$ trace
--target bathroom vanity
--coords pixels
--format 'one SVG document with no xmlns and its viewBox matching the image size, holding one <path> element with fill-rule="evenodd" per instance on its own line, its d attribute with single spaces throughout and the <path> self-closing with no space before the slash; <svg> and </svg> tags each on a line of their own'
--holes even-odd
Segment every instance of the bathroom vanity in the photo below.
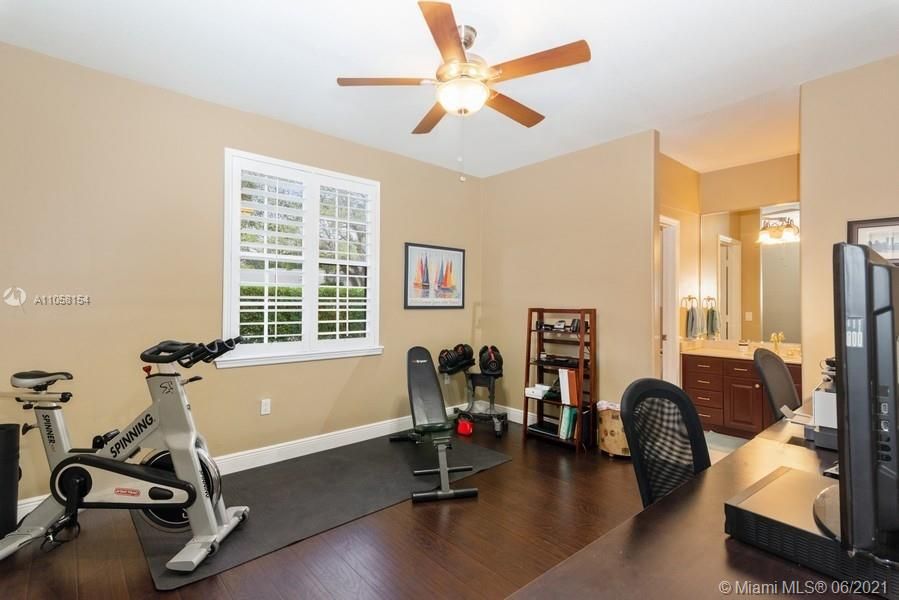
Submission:
<svg viewBox="0 0 899 600">
<path fill-rule="evenodd" d="M 681 350 L 681 385 L 693 401 L 705 429 L 736 436 L 751 438 L 775 421 L 759 375 L 749 354 L 742 353 L 738 350 L 714 347 L 700 348 Z M 802 397 L 801 358 L 786 356 L 785 359 L 800 397 Z"/>
</svg>

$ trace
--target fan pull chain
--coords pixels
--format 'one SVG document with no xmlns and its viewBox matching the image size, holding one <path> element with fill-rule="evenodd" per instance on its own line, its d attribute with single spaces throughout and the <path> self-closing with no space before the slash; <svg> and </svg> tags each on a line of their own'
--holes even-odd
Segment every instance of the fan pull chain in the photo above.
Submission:
<svg viewBox="0 0 899 600">
<path fill-rule="evenodd" d="M 460 183 L 464 183 L 466 179 L 464 167 L 464 156 L 465 146 L 464 142 L 465 136 L 465 118 L 460 119 L 460 151 L 456 161 L 459 163 L 459 179 Z"/>
</svg>

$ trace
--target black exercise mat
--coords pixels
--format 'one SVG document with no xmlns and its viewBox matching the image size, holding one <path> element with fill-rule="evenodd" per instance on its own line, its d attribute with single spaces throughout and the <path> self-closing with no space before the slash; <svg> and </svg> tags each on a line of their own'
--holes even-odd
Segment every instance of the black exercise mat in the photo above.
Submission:
<svg viewBox="0 0 899 600">
<path fill-rule="evenodd" d="M 216 554 L 207 558 L 193 573 L 177 573 L 166 569 L 165 563 L 178 552 L 190 538 L 189 532 L 176 534 L 159 531 L 135 514 L 133 518 L 156 588 L 161 591 L 175 589 L 227 570 L 296 542 L 408 499 L 412 491 L 429 491 L 439 486 L 438 476 L 414 477 L 411 472 L 413 468 L 437 467 L 436 449 L 430 443 L 392 442 L 385 436 L 228 475 L 223 477 L 223 494 L 227 505 L 245 505 L 250 507 L 249 518 L 226 539 Z M 450 465 L 473 465 L 474 471 L 450 475 L 453 481 L 509 461 L 509 456 L 469 443 L 457 442 L 448 453 Z"/>
</svg>

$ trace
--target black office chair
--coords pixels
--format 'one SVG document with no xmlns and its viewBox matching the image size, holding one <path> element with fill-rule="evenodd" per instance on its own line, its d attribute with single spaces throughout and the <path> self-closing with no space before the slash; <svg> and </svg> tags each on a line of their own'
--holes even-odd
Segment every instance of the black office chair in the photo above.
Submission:
<svg viewBox="0 0 899 600">
<path fill-rule="evenodd" d="M 415 476 L 438 474 L 440 478 L 440 488 L 436 490 L 412 493 L 413 502 L 451 499 L 477 496 L 478 492 L 477 488 L 451 489 L 449 481 L 449 474 L 455 472 L 472 471 L 473 466 L 448 466 L 447 451 L 452 448 L 454 422 L 448 418 L 445 404 L 435 367 L 430 354 L 426 348 L 415 346 L 407 352 L 407 368 L 408 390 L 413 423 L 412 431 L 391 436 L 390 441 L 412 441 L 418 444 L 427 439 L 435 446 L 439 465 L 435 468 L 413 470 Z"/>
<path fill-rule="evenodd" d="M 794 382 L 787 366 L 780 356 L 769 350 L 759 347 L 754 353 L 753 357 L 756 368 L 759 373 L 770 404 L 771 409 L 775 420 L 779 420 L 785 416 L 780 408 L 785 406 L 791 411 L 797 411 L 801 406 L 801 400 L 796 391 Z"/>
<path fill-rule="evenodd" d="M 649 378 L 634 381 L 624 392 L 621 407 L 621 417 L 644 507 L 647 507 L 710 466 L 710 460 L 701 422 L 692 401 L 682 389 L 665 381 Z"/>
</svg>

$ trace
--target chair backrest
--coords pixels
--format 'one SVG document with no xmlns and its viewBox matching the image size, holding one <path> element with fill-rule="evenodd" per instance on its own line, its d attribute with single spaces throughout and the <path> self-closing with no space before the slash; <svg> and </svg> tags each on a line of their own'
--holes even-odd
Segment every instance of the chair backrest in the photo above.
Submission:
<svg viewBox="0 0 899 600">
<path fill-rule="evenodd" d="M 407 369 L 408 391 L 414 429 L 418 431 L 431 431 L 452 428 L 452 423 L 447 417 L 445 405 L 436 370 L 431 355 L 426 348 L 418 346 L 411 348 L 407 354 Z"/>
<path fill-rule="evenodd" d="M 779 408 L 785 406 L 794 411 L 800 408 L 801 401 L 796 391 L 794 382 L 787 366 L 780 356 L 768 349 L 758 348 L 753 355 L 755 367 L 759 373 L 771 407 L 775 420 L 779 420 L 784 416 Z"/>
<path fill-rule="evenodd" d="M 621 406 L 621 417 L 644 507 L 648 506 L 710 466 L 709 454 L 700 419 L 692 402 L 684 391 L 671 383 L 657 379 L 645 378 L 633 382 L 624 393 Z"/>
</svg>

